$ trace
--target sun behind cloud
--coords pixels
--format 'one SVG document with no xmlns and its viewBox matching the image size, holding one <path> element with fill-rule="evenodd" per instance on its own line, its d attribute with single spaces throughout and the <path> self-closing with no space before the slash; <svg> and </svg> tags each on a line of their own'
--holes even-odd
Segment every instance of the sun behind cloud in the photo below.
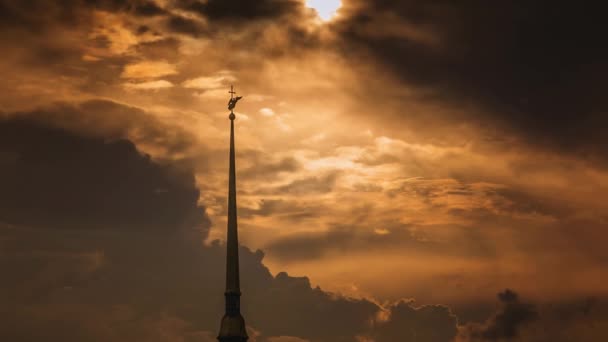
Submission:
<svg viewBox="0 0 608 342">
<path fill-rule="evenodd" d="M 322 20 L 327 21 L 331 19 L 342 5 L 341 0 L 307 0 L 306 2 L 307 6 L 316 10 L 319 16 Z"/>
</svg>

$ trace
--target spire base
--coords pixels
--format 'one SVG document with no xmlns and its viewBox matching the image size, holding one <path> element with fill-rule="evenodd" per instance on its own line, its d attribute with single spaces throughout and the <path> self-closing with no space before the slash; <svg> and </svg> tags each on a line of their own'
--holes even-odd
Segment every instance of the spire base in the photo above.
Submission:
<svg viewBox="0 0 608 342">
<path fill-rule="evenodd" d="M 248 339 L 245 322 L 240 312 L 240 292 L 232 291 L 228 291 L 225 293 L 226 303 L 226 313 L 223 317 L 221 323 L 220 332 L 218 338 L 218 342 L 246 342 Z"/>
<path fill-rule="evenodd" d="M 219 342 L 245 342 L 249 339 L 246 331 L 244 318 L 239 314 L 233 316 L 226 314 L 222 319 L 220 331 L 219 335 L 217 338 Z"/>
</svg>

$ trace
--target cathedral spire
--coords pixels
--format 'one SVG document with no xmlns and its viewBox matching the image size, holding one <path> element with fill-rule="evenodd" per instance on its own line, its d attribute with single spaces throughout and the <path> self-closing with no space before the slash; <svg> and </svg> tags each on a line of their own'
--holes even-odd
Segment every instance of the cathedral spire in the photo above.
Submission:
<svg viewBox="0 0 608 342">
<path fill-rule="evenodd" d="M 234 132 L 234 124 L 235 116 L 233 111 L 237 102 L 243 97 L 235 97 L 234 86 L 230 91 L 231 97 L 228 104 L 228 108 L 231 112 L 229 116 L 230 122 L 230 154 L 228 208 L 227 239 L 226 287 L 225 292 L 225 314 L 221 322 L 220 332 L 218 338 L 219 342 L 245 342 L 248 338 L 245 326 L 245 322 L 240 312 L 240 298 L 241 294 L 240 289 L 238 248 L 238 235 L 236 194 L 235 155 Z"/>
</svg>

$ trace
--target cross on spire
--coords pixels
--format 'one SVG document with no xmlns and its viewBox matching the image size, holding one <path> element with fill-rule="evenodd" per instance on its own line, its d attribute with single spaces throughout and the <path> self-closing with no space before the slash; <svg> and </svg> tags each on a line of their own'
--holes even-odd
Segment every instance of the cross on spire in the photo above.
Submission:
<svg viewBox="0 0 608 342">
<path fill-rule="evenodd" d="M 231 85 L 231 88 L 229 92 L 231 96 L 231 97 L 228 103 L 228 108 L 231 112 L 231 115 L 229 116 L 231 120 L 234 120 L 234 110 L 238 101 L 242 99 L 242 96 L 237 96 L 235 97 L 236 92 L 233 85 Z"/>
</svg>

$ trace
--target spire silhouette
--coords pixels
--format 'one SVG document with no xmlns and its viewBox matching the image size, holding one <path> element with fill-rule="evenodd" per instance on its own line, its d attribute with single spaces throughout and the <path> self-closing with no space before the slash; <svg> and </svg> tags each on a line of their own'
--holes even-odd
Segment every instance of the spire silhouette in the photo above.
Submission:
<svg viewBox="0 0 608 342">
<path fill-rule="evenodd" d="M 237 101 L 243 97 L 233 97 L 236 93 L 231 85 L 229 108 L 231 112 L 229 116 L 230 122 L 230 152 L 229 157 L 230 161 L 229 174 L 228 218 L 227 229 L 227 240 L 226 244 L 227 248 L 226 277 L 225 302 L 225 313 L 221 322 L 220 332 L 217 339 L 221 342 L 245 342 L 248 338 L 246 331 L 245 322 L 240 312 L 240 296 L 241 298 L 239 271 L 238 240 L 237 210 L 236 191 L 235 158 L 234 127 L 235 116 L 233 112 Z"/>
</svg>

